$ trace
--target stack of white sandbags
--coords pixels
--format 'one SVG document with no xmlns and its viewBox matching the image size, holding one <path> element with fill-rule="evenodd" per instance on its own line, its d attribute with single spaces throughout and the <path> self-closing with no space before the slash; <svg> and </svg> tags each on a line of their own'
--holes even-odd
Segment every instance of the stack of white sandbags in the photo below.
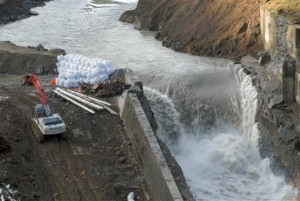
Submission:
<svg viewBox="0 0 300 201">
<path fill-rule="evenodd" d="M 71 88 L 78 87 L 80 83 L 84 83 L 93 84 L 102 82 L 108 79 L 110 74 L 111 75 L 114 71 L 110 60 L 103 60 L 96 58 L 90 58 L 80 55 L 73 54 L 69 54 L 64 56 L 60 54 L 57 58 L 58 62 L 56 63 L 59 75 L 56 80 L 56 84 L 62 87 Z"/>
</svg>

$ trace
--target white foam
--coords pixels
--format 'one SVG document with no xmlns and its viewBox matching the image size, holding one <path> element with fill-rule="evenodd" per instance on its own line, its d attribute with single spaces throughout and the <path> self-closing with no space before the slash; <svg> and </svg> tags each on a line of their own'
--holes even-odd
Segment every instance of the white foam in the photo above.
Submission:
<svg viewBox="0 0 300 201">
<path fill-rule="evenodd" d="M 113 0 L 113 2 L 127 3 L 136 3 L 139 1 L 137 0 Z"/>
<path fill-rule="evenodd" d="M 225 125 L 207 133 L 199 133 L 196 135 L 189 133 L 189 129 L 180 123 L 180 115 L 176 109 L 171 99 L 155 90 L 144 87 L 145 93 L 150 102 L 159 126 L 158 135 L 169 147 L 182 169 L 190 189 L 196 200 L 207 201 L 215 200 L 222 201 L 251 201 L 255 200 L 274 201 L 290 201 L 295 200 L 298 191 L 291 186 L 287 185 L 283 176 L 276 176 L 271 172 L 269 158 L 261 159 L 257 145 L 259 134 L 255 123 L 256 97 L 257 93 L 252 85 L 250 77 L 242 76 L 241 95 L 241 102 L 243 111 L 241 128 L 237 128 L 232 125 Z M 178 140 L 173 139 L 174 133 Z"/>
<path fill-rule="evenodd" d="M 97 8 L 110 7 L 117 6 L 117 4 L 101 4 L 89 3 L 87 4 L 93 8 Z"/>
</svg>

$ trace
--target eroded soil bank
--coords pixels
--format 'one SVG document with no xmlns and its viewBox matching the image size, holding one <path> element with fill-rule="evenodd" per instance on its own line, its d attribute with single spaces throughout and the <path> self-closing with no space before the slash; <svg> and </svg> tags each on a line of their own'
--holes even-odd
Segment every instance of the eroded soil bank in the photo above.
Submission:
<svg viewBox="0 0 300 201">
<path fill-rule="evenodd" d="M 198 55 L 213 56 L 230 58 L 234 59 L 247 54 L 251 54 L 256 57 L 257 52 L 263 49 L 262 42 L 260 35 L 259 18 L 259 12 L 260 0 L 248 0 L 234 1 L 223 0 L 219 1 L 203 0 L 172 0 L 168 1 L 156 0 L 139 0 L 138 4 L 136 9 L 123 13 L 119 20 L 126 22 L 135 23 L 137 28 L 146 30 L 157 31 L 156 37 L 162 41 L 163 45 L 170 47 L 176 51 L 187 52 Z"/>
<path fill-rule="evenodd" d="M 6 73 L 7 74 L 22 74 L 30 72 L 33 73 L 39 73 L 43 74 L 56 73 L 52 70 L 56 68 L 57 55 L 65 54 L 65 51 L 61 49 L 55 49 L 49 50 L 45 49 L 41 44 L 35 47 L 23 47 L 17 46 L 10 42 L 4 42 L 0 41 L 0 74 Z"/>
</svg>

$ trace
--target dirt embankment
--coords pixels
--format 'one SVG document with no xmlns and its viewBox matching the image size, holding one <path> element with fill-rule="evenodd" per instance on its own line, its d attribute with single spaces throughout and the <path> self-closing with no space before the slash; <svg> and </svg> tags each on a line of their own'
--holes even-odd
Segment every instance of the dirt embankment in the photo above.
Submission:
<svg viewBox="0 0 300 201">
<path fill-rule="evenodd" d="M 21 74 L 29 72 L 27 67 L 43 65 L 46 74 L 51 74 L 57 60 L 56 55 L 65 52 L 59 49 L 48 51 L 40 45 L 36 47 L 19 47 L 9 42 L 0 42 L 0 167 L 0 195 L 9 200 L 9 194 L 16 200 L 125 200 L 129 192 L 134 192 L 137 200 L 146 200 L 144 193 L 145 187 L 140 167 L 136 159 L 130 143 L 127 138 L 123 124 L 118 115 L 113 115 L 105 111 L 99 112 L 95 115 L 91 115 L 79 108 L 60 99 L 51 96 L 49 81 L 55 77 L 53 75 L 39 76 L 40 81 L 48 94 L 50 107 L 54 113 L 60 114 L 67 126 L 66 136 L 62 139 L 58 136 L 49 137 L 43 144 L 39 144 L 35 138 L 29 124 L 32 114 L 32 108 L 40 101 L 34 88 L 21 86 Z M 113 110 L 118 111 L 116 98 L 107 98 L 106 101 L 111 102 Z"/>
<path fill-rule="evenodd" d="M 22 74 L 30 72 L 35 73 L 45 73 L 43 74 L 53 73 L 53 70 L 57 61 L 57 55 L 65 54 L 65 51 L 61 49 L 55 49 L 49 50 L 45 49 L 41 44 L 36 47 L 20 47 L 10 42 L 0 42 L 0 73 L 13 74 Z"/>
<path fill-rule="evenodd" d="M 48 2 L 52 0 L 33 0 L 35 1 L 29 0 L 0 0 L 0 24 L 6 24 L 4 23 L 12 22 L 18 20 L 23 19 L 30 16 L 31 15 L 30 10 L 33 7 L 41 6 L 45 5 L 45 2 Z"/>
<path fill-rule="evenodd" d="M 9 189 L 18 191 L 11 196 L 16 200 L 32 201 L 43 200 L 72 200 L 76 201 L 83 200 L 89 201 L 94 200 L 125 200 L 129 192 L 134 192 L 137 200 L 147 200 L 144 196 L 145 185 L 140 167 L 136 161 L 132 146 L 126 135 L 124 126 L 118 115 L 113 115 L 105 111 L 98 112 L 92 115 L 73 105 L 68 103 L 57 97 L 53 97 L 49 91 L 49 103 L 53 112 L 60 114 L 67 126 L 67 131 L 64 138 L 57 136 L 48 137 L 44 143 L 39 144 L 35 138 L 29 124 L 32 114 L 31 110 L 35 104 L 39 103 L 39 99 L 34 89 L 19 84 L 21 76 L 9 75 L 0 75 L 0 173 L 0 181 L 1 197 L 9 184 Z M 40 76 L 39 78 L 45 88 L 46 92 L 52 88 L 47 84 L 53 76 Z M 115 98 L 108 98 L 104 99 L 112 104 L 112 109 L 118 111 Z"/>
<path fill-rule="evenodd" d="M 187 52 L 198 55 L 202 55 L 222 57 L 233 58 L 248 54 L 256 56 L 257 52 L 263 49 L 262 42 L 260 38 L 259 13 L 260 0 L 239 0 L 241 1 L 225 0 L 216 1 L 210 0 L 168 0 L 139 0 L 136 10 L 127 11 L 121 15 L 120 20 L 125 22 L 136 23 L 138 29 L 144 29 L 158 32 L 156 36 L 165 46 L 170 47 L 176 51 Z"/>
<path fill-rule="evenodd" d="M 36 47 L 20 47 L 8 42 L 0 42 L 0 163 L 3 167 L 0 171 L 0 196 L 4 195 L 8 198 L 6 194 L 13 190 L 18 191 L 11 196 L 16 199 L 29 200 L 124 200 L 129 192 L 134 192 L 137 200 L 152 200 L 152 196 L 147 193 L 148 189 L 144 179 L 143 167 L 137 159 L 137 155 L 134 153 L 132 144 L 127 137 L 124 126 L 119 116 L 104 111 L 91 115 L 77 107 L 51 95 L 50 91 L 52 87 L 48 84 L 54 77 L 51 73 L 57 61 L 56 55 L 65 52 L 61 49 L 47 51 L 40 45 Z M 38 77 L 49 97 L 49 103 L 53 112 L 61 115 L 67 126 L 66 138 L 54 137 L 48 139 L 40 145 L 34 137 L 29 124 L 32 114 L 31 110 L 35 104 L 40 102 L 34 88 L 21 86 L 20 82 L 22 77 L 20 74 L 29 73 L 27 67 L 43 64 L 46 75 Z M 180 168 L 166 146 L 161 142 L 162 149 L 177 183 L 184 197 L 192 197 L 189 191 Z M 142 96 L 140 100 L 154 130 L 157 126 L 150 107 L 146 98 Z M 120 78 L 125 79 L 124 71 L 117 69 L 110 78 L 112 80 Z M 105 99 L 112 104 L 112 109 L 118 112 L 117 103 L 117 96 Z"/>
</svg>

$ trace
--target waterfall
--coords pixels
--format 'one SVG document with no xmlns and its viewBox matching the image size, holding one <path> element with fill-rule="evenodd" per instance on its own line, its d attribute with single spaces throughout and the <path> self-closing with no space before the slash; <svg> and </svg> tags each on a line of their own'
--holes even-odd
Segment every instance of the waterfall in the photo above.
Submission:
<svg viewBox="0 0 300 201">
<path fill-rule="evenodd" d="M 251 77 L 244 74 L 243 69 L 239 69 L 239 77 L 240 75 L 242 81 L 241 84 L 241 104 L 242 112 L 241 117 L 242 115 L 241 127 L 245 137 L 246 137 L 248 142 L 257 150 L 258 150 L 258 142 L 259 136 L 257 124 L 255 121 L 255 117 L 257 108 L 257 92 L 255 88 L 252 84 Z"/>
<path fill-rule="evenodd" d="M 150 101 L 152 110 L 157 112 L 160 111 L 158 116 L 155 114 L 156 121 L 157 119 L 158 127 L 157 136 L 161 139 L 169 146 L 176 144 L 178 139 L 182 134 L 186 133 L 184 126 L 180 123 L 180 115 L 178 111 L 176 110 L 174 105 L 171 99 L 166 95 L 162 94 L 158 91 L 147 87 L 144 87 L 145 94 Z"/>
<path fill-rule="evenodd" d="M 129 67 L 143 76 L 143 83 L 161 91 L 145 88 L 145 93 L 150 101 L 159 125 L 158 136 L 167 144 L 183 170 L 190 189 L 197 200 L 221 201 L 232 200 L 244 201 L 251 200 L 255 201 L 259 200 L 272 201 L 292 200 L 295 193 L 293 189 L 285 183 L 283 177 L 274 175 L 269 168 L 270 160 L 260 158 L 258 147 L 259 134 L 255 124 L 256 91 L 251 84 L 251 79 L 240 71 L 236 71 L 237 78 L 241 93 L 237 98 L 230 93 L 240 92 L 234 85 L 232 92 L 228 90 L 231 83 L 237 81 L 230 76 L 231 72 L 223 66 L 229 61 L 212 58 L 207 58 L 178 53 L 161 46 L 161 43 L 153 39 L 152 33 L 138 32 L 130 26 L 118 21 L 120 15 L 126 10 L 131 10 L 136 7 L 136 3 L 128 4 L 122 3 L 102 4 L 106 1 L 96 0 L 91 2 L 99 5 L 92 7 L 88 6 L 91 1 L 69 0 L 58 0 L 49 2 L 46 7 L 34 8 L 40 15 L 13 23 L 1 27 L 1 40 L 14 42 L 19 45 L 34 46 L 41 44 L 49 48 L 63 48 L 69 53 L 77 53 L 92 57 L 99 57 L 114 61 L 114 66 L 122 67 Z M 135 0 L 117 0 L 113 2 L 138 2 Z M 161 93 L 164 87 L 168 87 L 165 95 Z"/>
<path fill-rule="evenodd" d="M 189 132 L 191 129 L 187 127 L 180 122 L 180 114 L 174 106 L 173 100 L 157 91 L 149 88 L 145 88 L 145 94 L 150 101 L 151 106 L 154 112 L 159 126 L 158 135 L 169 147 L 182 169 L 190 189 L 196 200 L 210 201 L 214 200 L 219 201 L 254 201 L 258 200 L 271 201 L 295 200 L 297 191 L 290 186 L 286 184 L 283 174 L 279 176 L 273 174 L 270 168 L 270 160 L 267 158 L 263 159 L 260 157 L 258 145 L 259 134 L 255 120 L 257 104 L 257 93 L 251 81 L 251 77 L 244 74 L 242 70 L 238 70 L 238 74 L 240 82 L 240 103 L 241 112 L 240 117 L 241 121 L 239 126 L 233 123 L 227 123 L 216 127 L 204 133 L 197 133 Z"/>
</svg>

